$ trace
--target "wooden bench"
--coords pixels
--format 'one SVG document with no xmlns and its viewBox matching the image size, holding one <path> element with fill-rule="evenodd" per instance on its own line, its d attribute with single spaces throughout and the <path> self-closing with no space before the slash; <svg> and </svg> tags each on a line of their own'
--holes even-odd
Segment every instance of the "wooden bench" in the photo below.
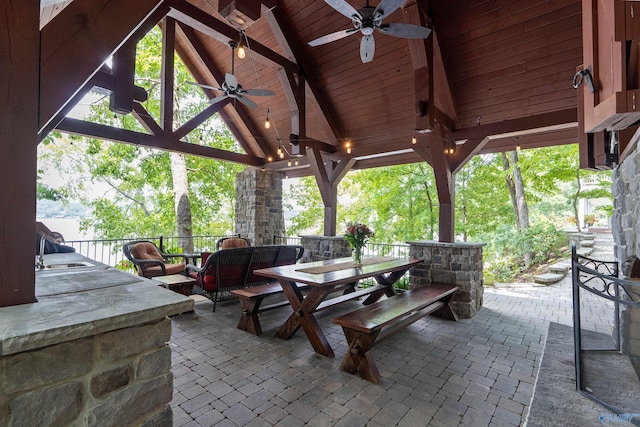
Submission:
<svg viewBox="0 0 640 427">
<path fill-rule="evenodd" d="M 263 285 L 229 291 L 234 295 L 238 297 L 241 306 L 242 314 L 237 327 L 242 330 L 257 335 L 261 335 L 262 331 L 258 316 L 257 314 L 285 306 L 290 304 L 287 300 L 277 302 L 264 306 L 261 305 L 264 299 L 268 297 L 283 293 L 283 289 L 279 283 L 268 283 Z M 304 288 L 307 286 L 299 286 Z"/>
<path fill-rule="evenodd" d="M 289 305 L 289 301 L 285 300 L 263 306 L 261 305 L 265 298 L 284 293 L 280 283 L 268 283 L 263 285 L 240 289 L 231 290 L 230 293 L 238 297 L 241 306 L 242 314 L 237 327 L 242 330 L 257 335 L 262 335 L 262 330 L 260 324 L 258 315 L 263 312 Z M 319 311 L 348 300 L 359 298 L 370 294 L 377 291 L 383 291 L 385 286 L 380 285 L 355 291 L 355 283 L 336 288 L 335 291 L 341 291 L 345 292 L 341 295 L 325 301 L 319 304 L 315 311 Z M 306 290 L 309 286 L 305 284 L 298 283 L 298 289 L 302 290 Z"/>
<path fill-rule="evenodd" d="M 428 285 L 422 285 L 396 296 L 388 298 L 333 319 L 334 323 L 342 326 L 349 348 L 343 359 L 340 367 L 343 371 L 353 374 L 358 373 L 364 379 L 376 384 L 380 382 L 380 374 L 371 354 L 372 348 L 381 341 L 396 333 L 425 315 L 430 314 L 437 315 L 452 320 L 458 320 L 450 305 L 450 300 L 459 288 L 456 284 L 432 283 Z"/>
</svg>

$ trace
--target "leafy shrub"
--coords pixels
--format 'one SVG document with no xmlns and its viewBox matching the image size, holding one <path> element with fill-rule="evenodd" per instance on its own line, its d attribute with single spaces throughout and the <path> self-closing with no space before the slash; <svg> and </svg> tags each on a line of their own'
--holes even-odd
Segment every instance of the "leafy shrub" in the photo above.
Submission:
<svg viewBox="0 0 640 427">
<path fill-rule="evenodd" d="M 530 254 L 530 267 L 534 267 L 560 255 L 560 249 L 568 244 L 568 238 L 564 232 L 560 231 L 552 224 L 539 224 L 523 230 L 507 226 L 503 226 L 498 229 L 489 244 L 487 255 L 487 271 L 494 276 L 497 281 L 512 281 L 523 271 L 525 255 Z"/>
</svg>

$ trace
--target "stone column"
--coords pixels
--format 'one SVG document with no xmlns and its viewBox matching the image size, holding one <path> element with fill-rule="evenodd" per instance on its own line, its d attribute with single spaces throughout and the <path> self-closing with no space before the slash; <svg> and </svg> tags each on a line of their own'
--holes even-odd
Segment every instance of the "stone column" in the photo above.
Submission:
<svg viewBox="0 0 640 427">
<path fill-rule="evenodd" d="M 423 262 L 410 271 L 410 286 L 428 285 L 432 282 L 453 283 L 461 287 L 454 296 L 451 304 L 454 312 L 461 318 L 472 318 L 483 305 L 483 270 L 482 251 L 483 243 L 448 243 L 432 241 L 418 241 L 414 242 L 408 242 L 410 246 L 410 256 L 414 258 L 423 259 Z"/>
<path fill-rule="evenodd" d="M 237 174 L 236 181 L 235 233 L 250 240 L 253 246 L 273 244 L 273 236 L 284 237 L 285 233 L 283 209 L 282 204 L 282 173 L 266 171 L 256 168 L 248 168 Z"/>
<path fill-rule="evenodd" d="M 612 232 L 615 245 L 614 250 L 615 258 L 619 263 L 622 278 L 640 279 L 640 219 L 638 212 L 640 205 L 640 160 L 640 154 L 637 148 L 628 154 L 622 163 L 612 172 L 612 194 L 614 198 L 614 208 L 612 216 Z M 623 350 L 640 357 L 640 308 L 632 308 L 625 306 L 622 309 L 621 329 Z"/>
</svg>

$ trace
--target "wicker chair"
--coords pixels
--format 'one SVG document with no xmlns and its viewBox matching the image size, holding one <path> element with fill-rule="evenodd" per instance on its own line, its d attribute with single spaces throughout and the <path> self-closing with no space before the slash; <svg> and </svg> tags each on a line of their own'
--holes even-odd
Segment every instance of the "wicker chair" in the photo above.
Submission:
<svg viewBox="0 0 640 427">
<path fill-rule="evenodd" d="M 136 267 L 138 275 L 148 278 L 176 274 L 185 274 L 186 258 L 180 254 L 163 254 L 152 241 L 135 241 L 126 243 L 123 247 L 124 254 Z M 183 262 L 179 263 L 170 263 L 169 258 L 182 258 Z"/>
<path fill-rule="evenodd" d="M 217 302 L 230 296 L 228 291 L 267 283 L 271 279 L 253 274 L 253 270 L 276 266 L 296 263 L 301 257 L 304 251 L 303 246 L 296 246 L 275 245 L 273 246 L 264 246 L 224 249 L 211 253 L 202 253 L 203 266 L 199 267 L 191 265 L 187 266 L 186 271 L 187 275 L 197 280 L 198 284 L 203 290 L 203 295 L 214 302 L 213 312 L 215 310 Z"/>
<path fill-rule="evenodd" d="M 216 243 L 216 251 L 222 249 L 226 249 L 247 247 L 251 246 L 250 240 L 246 238 L 236 237 L 226 237 L 219 239 Z"/>
</svg>

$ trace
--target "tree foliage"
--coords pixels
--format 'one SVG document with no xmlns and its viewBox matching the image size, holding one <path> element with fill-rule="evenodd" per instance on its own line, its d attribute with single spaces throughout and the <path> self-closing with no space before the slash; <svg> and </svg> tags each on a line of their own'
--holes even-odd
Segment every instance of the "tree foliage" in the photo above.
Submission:
<svg viewBox="0 0 640 427">
<path fill-rule="evenodd" d="M 41 161 L 69 177 L 63 189 L 68 198 L 80 200 L 93 210 L 91 216 L 83 220 L 81 228 L 92 230 L 97 237 L 116 238 L 149 235 L 175 235 L 176 227 L 171 170 L 168 152 L 119 143 L 73 137 L 62 137 L 42 150 Z M 233 231 L 234 186 L 236 173 L 243 169 L 240 165 L 192 156 L 186 156 L 194 234 L 221 234 Z M 143 105 L 158 122 L 160 114 L 161 33 L 156 27 L 138 43 L 135 82 L 147 90 L 150 98 Z M 193 79 L 182 62 L 176 57 L 175 66 L 175 101 L 178 108 L 175 117 L 176 123 L 183 123 L 207 107 L 207 101 L 199 87 L 187 83 Z M 220 118 L 215 115 L 185 137 L 186 141 L 237 152 L 242 150 Z M 108 96 L 96 100 L 95 95 L 87 120 L 141 132 L 145 131 L 132 115 L 116 115 L 108 109 Z M 108 189 L 102 194 L 94 193 L 97 186 Z"/>
</svg>

